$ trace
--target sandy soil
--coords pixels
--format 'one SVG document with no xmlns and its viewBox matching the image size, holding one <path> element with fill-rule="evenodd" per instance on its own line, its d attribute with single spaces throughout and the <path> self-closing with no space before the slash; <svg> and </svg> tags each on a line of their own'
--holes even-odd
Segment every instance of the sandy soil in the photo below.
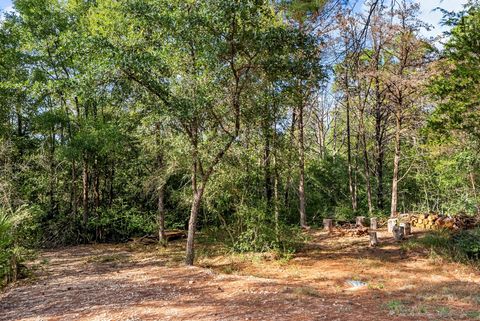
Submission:
<svg viewBox="0 0 480 321">
<path fill-rule="evenodd" d="M 480 320 L 480 274 L 476 270 L 460 265 L 433 260 L 424 254 L 407 252 L 387 237 L 381 238 L 382 246 L 370 250 L 367 237 L 332 237 L 318 231 L 312 231 L 312 241 L 299 253 L 290 260 L 274 260 L 271 255 L 221 255 L 212 246 L 199 249 L 197 267 L 183 266 L 183 241 L 174 242 L 167 248 L 134 244 L 78 246 L 42 252 L 36 262 L 30 263 L 36 270 L 33 277 L 13 285 L 0 294 L 0 320 L 241 320 Z M 350 287 L 348 280 L 363 281 L 368 285 L 358 289 Z"/>
</svg>

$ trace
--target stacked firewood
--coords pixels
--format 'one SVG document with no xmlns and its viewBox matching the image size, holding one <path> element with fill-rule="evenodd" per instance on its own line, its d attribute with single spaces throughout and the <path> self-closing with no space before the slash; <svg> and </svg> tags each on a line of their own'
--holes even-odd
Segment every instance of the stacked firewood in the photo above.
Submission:
<svg viewBox="0 0 480 321">
<path fill-rule="evenodd" d="M 461 214 L 454 216 L 448 216 L 440 215 L 436 213 L 432 213 L 428 214 L 410 214 L 410 223 L 415 227 L 424 229 L 435 230 L 442 229 L 461 230 L 474 228 L 474 227 L 479 225 L 479 218 L 465 215 Z"/>
</svg>

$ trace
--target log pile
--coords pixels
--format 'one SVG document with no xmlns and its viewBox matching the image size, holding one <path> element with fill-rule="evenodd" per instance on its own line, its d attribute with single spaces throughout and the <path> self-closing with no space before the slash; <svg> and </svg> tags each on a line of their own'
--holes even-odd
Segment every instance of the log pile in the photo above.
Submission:
<svg viewBox="0 0 480 321">
<path fill-rule="evenodd" d="M 361 226 L 358 225 L 358 219 L 356 223 L 350 223 L 348 222 L 344 223 L 340 223 L 335 227 L 334 227 L 332 232 L 337 235 L 354 237 L 367 236 L 369 235 L 369 230 L 367 227 Z"/>
<path fill-rule="evenodd" d="M 462 230 L 475 228 L 476 226 L 480 225 L 479 218 L 465 215 L 461 214 L 454 216 L 445 216 L 434 213 L 428 214 L 410 214 L 410 221 L 411 225 L 417 228 L 432 230 L 448 229 L 453 230 Z"/>
<path fill-rule="evenodd" d="M 336 227 L 333 229 L 333 233 L 340 236 L 346 236 L 355 237 L 368 236 L 369 232 L 368 228 L 350 228 Z"/>
</svg>

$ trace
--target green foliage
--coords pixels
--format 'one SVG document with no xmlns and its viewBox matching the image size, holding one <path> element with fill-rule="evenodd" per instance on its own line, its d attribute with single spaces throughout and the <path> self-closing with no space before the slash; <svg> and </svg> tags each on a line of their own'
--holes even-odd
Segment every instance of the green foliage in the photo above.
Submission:
<svg viewBox="0 0 480 321">
<path fill-rule="evenodd" d="M 321 226 L 323 218 L 332 218 L 342 221 L 349 221 L 353 220 L 357 214 L 352 208 L 349 196 L 348 187 L 345 183 L 348 179 L 348 170 L 346 161 L 343 157 L 326 155 L 323 159 L 313 161 L 307 165 L 307 174 L 309 178 L 307 182 L 307 191 L 309 206 L 309 211 L 314 215 L 310 215 L 314 223 Z M 365 208 L 360 208 L 359 211 L 365 211 Z"/>
<path fill-rule="evenodd" d="M 93 230 L 97 229 L 101 231 L 100 238 L 96 241 L 125 241 L 134 236 L 155 235 L 156 233 L 157 227 L 154 214 L 148 212 L 144 212 L 136 208 L 125 206 L 110 208 L 99 212 L 97 218 L 92 218 L 88 227 Z"/>
<path fill-rule="evenodd" d="M 480 228 L 468 231 L 464 231 L 454 235 L 452 238 L 455 249 L 457 250 L 469 260 L 480 262 Z"/>
<path fill-rule="evenodd" d="M 430 119 L 430 126 L 437 131 L 447 133 L 452 130 L 460 130 L 470 135 L 475 139 L 479 139 L 478 127 L 480 119 L 478 108 L 476 103 L 479 99 L 480 73 L 477 67 L 480 62 L 479 56 L 472 53 L 478 53 L 480 49 L 478 43 L 478 39 L 480 39 L 480 30 L 478 27 L 480 23 L 480 8 L 478 6 L 473 6 L 467 11 L 466 15 L 457 21 L 457 25 L 452 29 L 451 36 L 446 45 L 445 56 L 441 62 L 440 71 L 438 75 L 433 78 L 431 88 L 432 93 L 441 101 Z"/>
<path fill-rule="evenodd" d="M 401 40 L 419 42 L 418 55 L 423 57 L 429 47 L 409 31 L 398 37 L 396 27 L 379 18 L 371 21 L 385 23 L 374 28 L 386 32 L 378 63 L 374 61 L 375 49 L 366 41 L 356 67 L 353 52 L 345 53 L 346 64 L 326 67 L 324 38 L 317 33 L 322 10 L 335 2 L 321 0 L 265 1 L 100 0 L 96 1 L 16 0 L 15 11 L 0 22 L 0 203 L 3 210 L 1 251 L 2 273 L 12 279 L 12 261 L 21 262 L 25 248 L 126 240 L 133 236 L 156 234 L 158 212 L 165 213 L 165 228 L 187 228 L 194 193 L 201 187 L 205 189 L 199 211 L 198 228 L 217 232 L 219 238 L 235 251 L 277 251 L 290 254 L 305 240 L 297 226 L 299 221 L 299 109 L 304 113 L 305 175 L 306 210 L 309 224 L 320 225 L 325 216 L 345 221 L 367 213 L 367 173 L 373 190 L 377 187 L 376 166 L 383 172 L 383 195 L 373 195 L 373 202 L 386 200 L 390 187 L 393 155 L 390 132 L 393 124 L 392 97 L 387 91 L 403 82 L 386 74 L 397 71 Z M 401 209 L 478 212 L 479 196 L 475 189 L 479 178 L 478 95 L 478 8 L 472 8 L 452 31 L 440 68 L 432 80 L 431 93 L 438 103 L 425 130 L 407 129 L 401 147 Z M 346 112 L 338 97 L 343 89 L 338 78 L 334 90 L 325 85 L 328 70 L 343 74 L 342 65 L 351 73 L 351 162 L 357 189 L 358 209 L 353 211 L 349 188 L 349 161 L 345 144 Z M 446 240 L 470 258 L 478 258 L 475 233 Z M 342 22 L 351 26 L 353 38 L 364 23 L 352 16 Z M 408 68 L 406 85 L 420 77 L 415 68 Z M 409 113 L 403 120 L 415 119 L 422 126 L 422 117 Z M 414 111 L 427 103 L 410 100 Z M 365 155 L 371 161 L 365 172 L 363 164 Z M 378 77 L 380 98 L 373 91 Z M 16 226 L 15 218 L 31 213 Z M 408 64 L 415 65 L 420 58 L 415 55 Z M 377 134 L 384 145 L 377 151 Z M 379 166 L 376 162 L 380 153 L 384 158 Z M 361 141 L 362 125 L 365 131 L 365 142 Z M 377 124 L 376 114 L 385 114 Z M 362 122 L 358 121 L 363 100 Z M 384 215 L 382 205 L 375 213 Z M 21 204 L 36 204 L 27 208 Z"/>
<path fill-rule="evenodd" d="M 233 236 L 234 240 L 232 246 L 233 250 L 240 252 L 260 252 L 277 251 L 282 254 L 287 254 L 295 252 L 299 247 L 306 240 L 299 227 L 293 228 L 280 223 L 277 226 L 271 218 L 267 216 L 264 208 L 242 206 L 237 210 L 238 222 Z"/>
<path fill-rule="evenodd" d="M 405 313 L 407 308 L 403 302 L 398 300 L 391 300 L 385 303 L 385 307 L 389 310 L 389 314 L 394 315 Z"/>
<path fill-rule="evenodd" d="M 26 270 L 22 263 L 26 260 L 31 258 L 33 254 L 31 250 L 28 250 L 32 243 L 32 232 L 36 229 L 34 225 L 34 218 L 40 214 L 38 208 L 25 206 L 21 206 L 13 212 L 4 208 L 0 208 L 0 287 L 11 281 L 15 281 L 26 274 Z"/>
<path fill-rule="evenodd" d="M 453 233 L 447 230 L 431 232 L 420 238 L 411 240 L 403 246 L 407 249 L 428 249 L 433 255 L 464 263 L 469 263 L 479 267 L 480 261 L 480 227 L 472 230 L 466 230 Z"/>
</svg>

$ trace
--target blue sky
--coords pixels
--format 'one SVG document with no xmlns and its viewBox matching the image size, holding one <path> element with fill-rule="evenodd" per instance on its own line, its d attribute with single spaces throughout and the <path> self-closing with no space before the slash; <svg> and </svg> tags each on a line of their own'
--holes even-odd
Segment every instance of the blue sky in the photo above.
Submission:
<svg viewBox="0 0 480 321">
<path fill-rule="evenodd" d="M 440 22 L 442 18 L 442 13 L 434 9 L 438 7 L 450 11 L 459 11 L 463 9 L 463 5 L 468 1 L 466 0 L 419 0 L 421 7 L 422 12 L 421 16 L 421 20 L 432 25 L 433 25 L 434 29 L 430 31 L 424 33 L 428 36 L 437 36 L 448 29 L 440 25 Z"/>
<path fill-rule="evenodd" d="M 9 0 L 0 0 L 0 9 L 2 9 L 2 10 L 9 7 L 10 5 L 11 7 L 11 1 Z"/>
<path fill-rule="evenodd" d="M 428 32 L 425 32 L 425 35 L 430 36 L 435 36 L 440 34 L 447 29 L 439 25 L 442 16 L 440 12 L 435 12 L 434 9 L 438 7 L 451 11 L 457 11 L 462 9 L 462 4 L 466 3 L 467 0 L 418 0 L 421 5 L 422 14 L 421 19 L 426 22 L 434 26 L 434 29 Z M 0 9 L 11 9 L 11 0 L 0 0 Z"/>
</svg>

